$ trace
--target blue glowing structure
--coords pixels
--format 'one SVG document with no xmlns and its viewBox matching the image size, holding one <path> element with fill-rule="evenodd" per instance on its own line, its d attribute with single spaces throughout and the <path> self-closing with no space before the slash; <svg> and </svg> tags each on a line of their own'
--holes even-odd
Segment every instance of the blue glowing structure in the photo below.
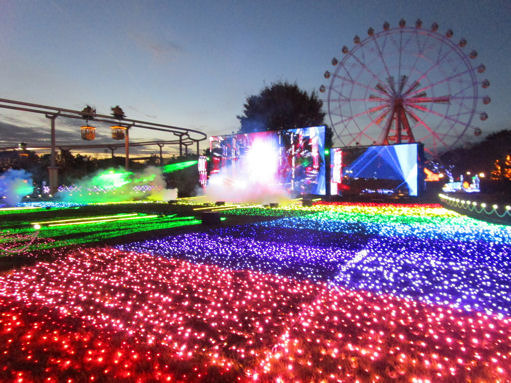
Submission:
<svg viewBox="0 0 511 383">
<path fill-rule="evenodd" d="M 415 143 L 411 144 L 404 144 L 381 146 L 360 147 L 332 150 L 331 168 L 333 173 L 331 179 L 338 183 L 331 189 L 340 194 L 344 191 L 350 191 L 354 194 L 398 194 L 416 197 L 421 195 L 424 176 L 422 168 L 423 158 L 423 148 L 421 144 Z M 341 163 L 342 167 L 337 166 Z"/>
</svg>

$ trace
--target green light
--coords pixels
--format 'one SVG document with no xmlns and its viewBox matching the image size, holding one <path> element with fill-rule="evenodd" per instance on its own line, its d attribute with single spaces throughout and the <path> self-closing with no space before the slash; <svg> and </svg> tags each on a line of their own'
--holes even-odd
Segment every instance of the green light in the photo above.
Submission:
<svg viewBox="0 0 511 383">
<path fill-rule="evenodd" d="M 69 224 L 77 222 L 94 221 L 105 219 L 121 218 L 126 217 L 132 217 L 137 215 L 137 213 L 131 213 L 127 214 L 120 214 L 103 216 L 99 216 L 84 218 L 67 219 L 57 220 L 48 221 L 34 222 L 31 224 L 43 224 L 64 223 L 69 223 Z"/>
<path fill-rule="evenodd" d="M 143 176 L 139 178 L 133 180 L 134 183 L 148 183 L 154 181 L 154 180 L 156 176 L 155 174 L 150 174 L 152 175 L 144 176 Z"/>
<path fill-rule="evenodd" d="M 95 242 L 140 232 L 168 229 L 201 224 L 203 222 L 193 216 L 180 217 L 173 215 L 145 215 L 133 213 L 137 216 L 130 216 L 126 214 L 112 215 L 110 219 L 93 221 L 97 217 L 85 217 L 78 221 L 71 219 L 54 220 L 57 224 L 44 225 L 37 229 L 34 225 L 26 226 L 28 222 L 22 227 L 9 229 L 9 236 L 0 237 L 0 244 L 12 244 L 14 240 L 21 241 L 21 244 L 26 245 L 26 251 L 32 251 Z M 35 229 L 38 233 L 37 238 L 31 242 Z M 0 257 L 4 254 L 0 251 Z"/>
<path fill-rule="evenodd" d="M 90 183 L 93 186 L 99 186 L 106 189 L 118 188 L 130 182 L 130 178 L 134 173 L 120 170 L 115 170 L 111 169 L 100 173 L 94 177 L 92 179 Z"/>
<path fill-rule="evenodd" d="M 8 208 L 0 208 L 0 215 L 16 214 L 37 212 L 45 209 L 41 207 L 10 207 Z"/>
<path fill-rule="evenodd" d="M 60 226 L 76 225 L 95 224 L 109 222 L 120 221 L 131 220 L 135 220 L 148 219 L 158 217 L 158 215 L 137 215 L 139 216 L 132 217 L 118 218 L 106 219 L 94 220 L 90 220 L 75 222 L 58 223 L 47 225 L 51 227 Z"/>
<path fill-rule="evenodd" d="M 16 194 L 21 196 L 30 195 L 33 191 L 33 186 L 26 180 L 22 180 L 22 182 L 21 182 L 16 185 L 15 192 Z"/>
<path fill-rule="evenodd" d="M 326 155 L 329 155 L 330 153 L 330 149 L 328 148 L 327 147 L 324 151 L 325 156 Z"/>
<path fill-rule="evenodd" d="M 169 173 L 184 169 L 192 166 L 198 164 L 198 160 L 190 160 L 192 161 L 187 161 L 171 164 L 166 165 L 162 167 L 162 171 L 165 173 Z"/>
</svg>

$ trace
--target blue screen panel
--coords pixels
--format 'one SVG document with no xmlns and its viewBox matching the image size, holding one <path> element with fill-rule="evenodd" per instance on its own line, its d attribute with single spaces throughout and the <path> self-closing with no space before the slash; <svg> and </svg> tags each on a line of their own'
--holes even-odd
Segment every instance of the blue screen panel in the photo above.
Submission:
<svg viewBox="0 0 511 383">
<path fill-rule="evenodd" d="M 414 196 L 419 196 L 419 185 L 420 155 L 419 144 L 400 144 L 385 146 L 373 146 L 362 148 L 356 148 L 336 149 L 332 150 L 331 168 L 332 172 L 332 191 L 336 194 L 350 193 L 355 194 L 396 194 Z M 338 164 L 342 163 L 341 169 Z M 341 176 L 337 173 L 341 172 Z"/>
</svg>

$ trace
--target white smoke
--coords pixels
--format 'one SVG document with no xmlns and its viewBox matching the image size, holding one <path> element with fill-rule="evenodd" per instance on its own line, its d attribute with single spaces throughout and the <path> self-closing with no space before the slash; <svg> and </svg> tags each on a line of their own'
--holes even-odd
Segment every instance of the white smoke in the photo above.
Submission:
<svg viewBox="0 0 511 383">
<path fill-rule="evenodd" d="M 85 203 L 108 202 L 118 202 L 144 200 L 159 201 L 165 201 L 172 200 L 177 198 L 177 189 L 167 189 L 165 179 L 160 168 L 151 166 L 146 168 L 142 171 L 136 172 L 128 172 L 121 168 L 116 169 L 112 168 L 99 170 L 94 174 L 81 179 L 66 187 L 61 187 L 55 198 L 67 202 Z"/>
<path fill-rule="evenodd" d="M 32 175 L 24 170 L 7 169 L 7 171 L 0 175 L 0 199 L 1 197 L 0 204 L 10 206 L 14 206 L 19 203 L 24 196 L 32 194 L 34 189 L 33 184 Z"/>
<path fill-rule="evenodd" d="M 221 167 L 219 172 L 210 176 L 208 183 L 204 193 L 207 198 L 212 201 L 241 202 L 257 203 L 280 202 L 291 199 L 289 194 L 280 183 L 278 175 L 279 159 L 279 150 L 274 140 L 262 137 L 258 137 L 253 142 L 246 154 L 242 157 L 233 165 Z"/>
</svg>

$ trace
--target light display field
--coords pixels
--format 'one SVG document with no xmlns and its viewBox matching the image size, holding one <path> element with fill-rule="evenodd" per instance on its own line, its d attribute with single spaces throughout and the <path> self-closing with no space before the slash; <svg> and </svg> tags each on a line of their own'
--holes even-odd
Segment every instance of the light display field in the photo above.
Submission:
<svg viewBox="0 0 511 383">
<path fill-rule="evenodd" d="M 226 210 L 224 214 L 265 214 L 275 219 L 253 224 L 177 232 L 170 236 L 109 247 L 54 249 L 63 254 L 52 262 L 42 262 L 0 275 L 0 380 L 93 381 L 116 380 L 139 381 L 391 381 L 423 382 L 462 381 L 511 381 L 511 228 L 472 220 L 434 205 L 318 204 L 308 208 L 293 206 L 281 209 L 243 208 Z"/>
</svg>

